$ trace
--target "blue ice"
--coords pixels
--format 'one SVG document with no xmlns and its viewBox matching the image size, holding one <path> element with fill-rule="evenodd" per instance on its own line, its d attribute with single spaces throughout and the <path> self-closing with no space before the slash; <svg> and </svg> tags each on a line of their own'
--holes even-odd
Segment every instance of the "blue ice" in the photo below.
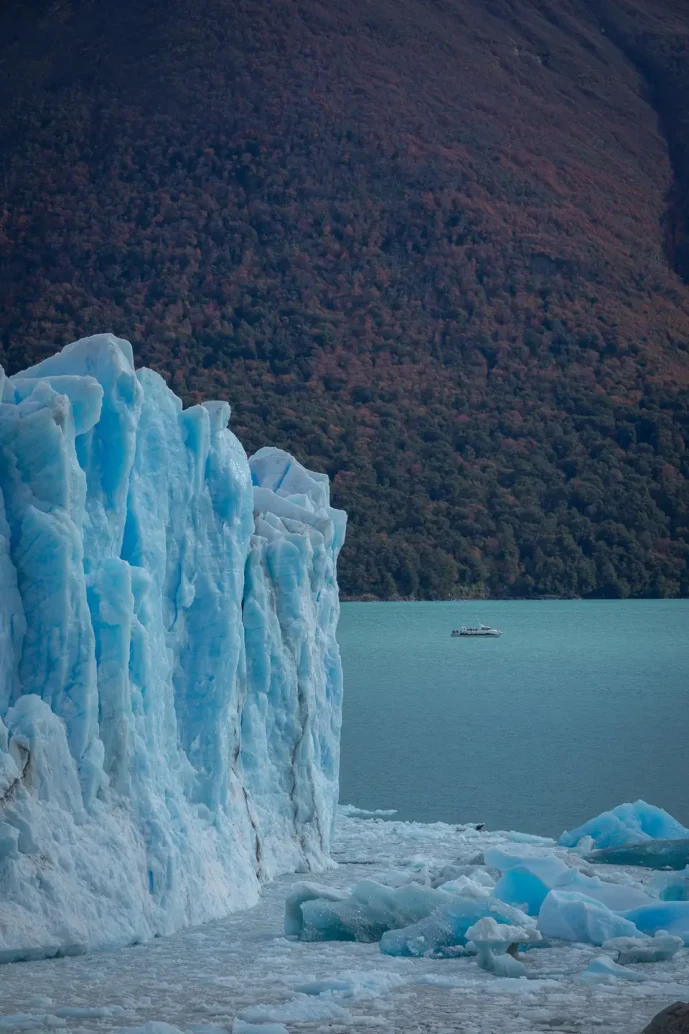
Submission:
<svg viewBox="0 0 689 1034">
<path fill-rule="evenodd" d="M 485 917 L 489 917 L 499 924 L 507 924 L 522 928 L 535 928 L 535 923 L 524 913 L 502 902 L 486 898 L 480 899 L 472 897 L 452 899 L 424 918 L 402 929 L 392 930 L 382 936 L 380 947 L 382 953 L 395 956 L 424 956 L 444 953 L 444 949 L 466 945 L 468 940 L 467 931 Z"/>
<path fill-rule="evenodd" d="M 12 379 L 0 374 L 0 846 L 3 888 L 0 904 L 0 950 L 6 954 L 125 944 L 212 918 L 254 901 L 261 881 L 280 872 L 326 865 L 337 798 L 342 675 L 335 633 L 338 617 L 337 556 L 345 534 L 345 514 L 330 507 L 328 478 L 307 470 L 282 450 L 263 449 L 250 460 L 227 426 L 231 408 L 224 401 L 184 407 L 158 374 L 134 368 L 131 345 L 109 334 L 80 340 Z"/>
<path fill-rule="evenodd" d="M 560 844 L 567 847 L 575 847 L 586 837 L 592 838 L 592 847 L 598 849 L 630 844 L 640 844 L 653 839 L 674 839 L 689 838 L 689 831 L 663 809 L 648 804 L 641 799 L 632 804 L 625 803 L 599 815 L 573 830 L 562 834 Z"/>
<path fill-rule="evenodd" d="M 670 935 L 680 937 L 685 946 L 689 946 L 689 900 L 679 900 L 677 901 L 659 901 L 652 904 L 639 907 L 624 912 L 625 919 L 636 925 L 638 929 L 644 933 L 654 935 L 660 931 Z"/>
<path fill-rule="evenodd" d="M 599 946 L 610 939 L 620 937 L 639 937 L 639 928 L 635 924 L 632 913 L 627 913 L 623 916 L 616 914 L 601 902 L 576 891 L 551 890 L 548 894 L 541 907 L 538 917 L 538 929 L 544 937 L 574 942 L 590 943 Z"/>
<path fill-rule="evenodd" d="M 579 974 L 578 979 L 585 983 L 613 983 L 620 981 L 640 982 L 646 979 L 645 974 L 629 969 L 616 963 L 607 956 L 599 956 L 591 961 L 586 969 Z"/>
</svg>

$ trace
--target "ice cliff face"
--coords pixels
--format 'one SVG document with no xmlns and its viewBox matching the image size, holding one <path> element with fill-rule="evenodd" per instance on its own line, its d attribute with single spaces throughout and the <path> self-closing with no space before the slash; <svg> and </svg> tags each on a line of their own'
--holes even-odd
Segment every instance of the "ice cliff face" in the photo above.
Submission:
<svg viewBox="0 0 689 1034">
<path fill-rule="evenodd" d="M 39 365 L 9 379 L 0 374 L 0 959 L 127 943 L 212 918 L 255 900 L 261 880 L 289 869 L 315 869 L 326 864 L 337 789 L 342 677 L 335 632 L 338 614 L 336 559 L 344 538 L 345 514 L 330 507 L 327 476 L 310 473 L 280 450 L 263 449 L 250 460 L 228 427 L 229 405 L 213 401 L 186 410 L 160 377 L 146 368 L 135 373 L 130 345 L 107 334 L 75 342 Z"/>
</svg>

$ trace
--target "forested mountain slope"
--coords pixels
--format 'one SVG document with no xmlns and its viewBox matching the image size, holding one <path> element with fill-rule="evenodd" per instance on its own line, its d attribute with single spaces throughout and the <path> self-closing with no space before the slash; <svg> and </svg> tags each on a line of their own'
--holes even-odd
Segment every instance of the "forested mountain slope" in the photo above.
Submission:
<svg viewBox="0 0 689 1034">
<path fill-rule="evenodd" d="M 107 329 L 132 340 L 139 361 L 157 368 L 187 401 L 220 395 L 233 403 L 233 427 L 250 451 L 268 440 L 334 477 L 334 502 L 351 513 L 340 569 L 344 593 L 436 597 L 459 595 L 687 595 L 689 586 L 689 0 L 221 0 L 57 0 L 9 3 L 0 14 L 0 361 L 12 373 L 78 336 Z"/>
</svg>

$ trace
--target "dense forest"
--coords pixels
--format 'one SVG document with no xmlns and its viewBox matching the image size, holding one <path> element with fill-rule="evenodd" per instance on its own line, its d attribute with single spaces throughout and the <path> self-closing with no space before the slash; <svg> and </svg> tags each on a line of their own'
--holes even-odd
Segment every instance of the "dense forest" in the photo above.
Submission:
<svg viewBox="0 0 689 1034">
<path fill-rule="evenodd" d="M 347 0 L 122 0 L 115 6 L 96 0 L 9 0 L 0 15 L 0 361 L 11 374 L 76 338 L 107 329 L 132 340 L 138 360 L 156 368 L 188 404 L 213 395 L 231 400 L 233 428 L 250 451 L 266 443 L 281 445 L 333 479 L 333 499 L 351 515 L 339 572 L 345 596 L 441 598 L 464 596 L 689 596 L 689 0 Z"/>
</svg>

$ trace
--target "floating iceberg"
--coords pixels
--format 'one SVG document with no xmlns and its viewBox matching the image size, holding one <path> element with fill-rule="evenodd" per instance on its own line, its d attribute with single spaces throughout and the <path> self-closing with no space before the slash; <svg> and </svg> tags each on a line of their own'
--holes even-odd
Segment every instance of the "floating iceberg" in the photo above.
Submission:
<svg viewBox="0 0 689 1034">
<path fill-rule="evenodd" d="M 466 945 L 468 929 L 486 916 L 497 922 L 533 932 L 520 939 L 525 943 L 541 939 L 535 928 L 535 921 L 519 910 L 491 897 L 491 887 L 463 876 L 436 889 L 416 883 L 389 886 L 369 880 L 356 883 L 348 895 L 309 884 L 298 884 L 285 901 L 285 934 L 306 941 L 341 941 L 380 942 L 381 953 L 399 956 L 427 955 Z"/>
<path fill-rule="evenodd" d="M 614 983 L 620 980 L 624 981 L 639 982 L 646 979 L 645 974 L 625 968 L 606 956 L 599 956 L 591 961 L 586 969 L 578 975 L 579 982 L 588 983 Z"/>
<path fill-rule="evenodd" d="M 567 880 L 574 874 L 572 869 L 561 859 L 554 855 L 530 855 L 526 853 L 510 854 L 498 849 L 491 849 L 486 852 L 487 858 L 496 867 L 504 871 L 495 888 L 494 894 L 498 898 L 525 911 L 530 915 L 538 915 L 539 910 L 549 891 L 559 885 L 560 881 Z"/>
<path fill-rule="evenodd" d="M 624 912 L 625 919 L 636 925 L 638 929 L 644 933 L 654 935 L 660 932 L 681 938 L 685 946 L 689 946 L 689 901 L 659 901 L 652 904 L 629 910 Z"/>
<path fill-rule="evenodd" d="M 613 911 L 620 911 L 652 903 L 653 899 L 639 886 L 604 881 L 597 877 L 592 877 L 564 864 L 557 856 L 547 859 L 525 859 L 522 864 L 506 871 L 495 887 L 494 896 L 525 911 L 530 915 L 537 916 L 550 890 L 577 891 L 592 899 L 597 900 Z"/>
<path fill-rule="evenodd" d="M 380 940 L 386 932 L 406 927 L 429 915 L 444 904 L 448 897 L 441 891 L 413 883 L 398 887 L 389 887 L 371 880 L 364 880 L 352 887 L 351 894 L 342 900 L 334 900 L 323 897 L 306 899 L 301 903 L 302 925 L 299 935 L 301 940 L 310 941 L 321 940 L 375 942 Z M 289 904 L 286 910 L 285 932 L 288 930 Z"/>
<path fill-rule="evenodd" d="M 616 952 L 617 956 L 617 962 L 622 965 L 632 963 L 645 963 L 666 961 L 673 957 L 683 946 L 682 938 L 669 935 L 661 930 L 651 938 L 646 936 L 638 938 L 624 937 L 615 938 L 605 942 L 602 946 L 604 950 Z"/>
<path fill-rule="evenodd" d="M 380 947 L 382 953 L 394 956 L 434 956 L 447 954 L 452 957 L 455 948 L 467 946 L 469 939 L 468 930 L 486 916 L 499 924 L 507 924 L 516 928 L 535 930 L 535 921 L 517 909 L 491 898 L 461 897 L 455 899 L 451 898 L 426 917 L 413 924 L 400 929 L 390 931 L 382 937 Z"/>
<path fill-rule="evenodd" d="M 261 880 L 290 869 L 317 869 L 326 864 L 337 793 L 342 680 L 335 633 L 338 614 L 336 559 L 344 537 L 346 515 L 330 507 L 327 476 L 308 472 L 284 452 L 264 448 L 250 461 L 227 426 L 231 407 L 214 401 L 183 410 L 181 402 L 152 370 L 134 371 L 131 345 L 108 334 L 77 341 L 37 366 L 7 380 L 0 370 L 0 949 L 5 960 L 128 943 L 214 917 L 255 900 Z"/>
<path fill-rule="evenodd" d="M 606 941 L 619 937 L 639 937 L 639 930 L 628 912 L 624 917 L 613 912 L 602 903 L 579 892 L 551 890 L 545 899 L 538 915 L 538 928 L 543 936 L 571 942 L 582 942 L 600 946 Z"/>
<path fill-rule="evenodd" d="M 591 847 L 598 849 L 611 848 L 631 844 L 640 844 L 655 839 L 668 840 L 689 838 L 689 831 L 664 810 L 640 800 L 633 804 L 625 803 L 590 820 L 574 830 L 562 834 L 560 841 L 561 846 L 575 848 L 585 837 L 590 837 L 592 841 Z"/>
</svg>

